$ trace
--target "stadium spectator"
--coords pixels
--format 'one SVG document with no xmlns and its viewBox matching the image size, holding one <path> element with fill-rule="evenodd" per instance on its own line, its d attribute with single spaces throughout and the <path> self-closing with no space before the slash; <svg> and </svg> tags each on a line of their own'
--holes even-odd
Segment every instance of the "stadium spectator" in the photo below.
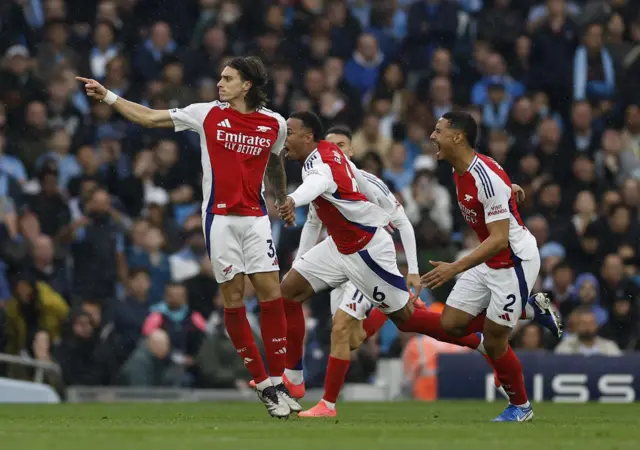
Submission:
<svg viewBox="0 0 640 450">
<path fill-rule="evenodd" d="M 74 258 L 73 294 L 81 298 L 92 298 L 106 301 L 115 297 L 117 279 L 126 286 L 127 276 L 127 267 L 124 252 L 124 240 L 120 226 L 115 218 L 116 214 L 112 209 L 110 196 L 105 190 L 97 189 L 92 194 L 85 207 L 85 216 L 80 217 L 63 230 L 63 242 L 71 242 L 71 251 Z"/>
<path fill-rule="evenodd" d="M 53 240 L 49 236 L 42 234 L 34 240 L 31 250 L 31 258 L 33 265 L 33 271 L 36 279 L 47 284 L 68 302 L 71 298 L 71 286 L 69 281 L 67 272 L 59 260 L 55 258 L 55 249 Z"/>
<path fill-rule="evenodd" d="M 5 350 L 8 354 L 17 355 L 24 354 L 33 356 L 33 344 L 35 336 L 38 331 L 46 331 L 53 343 L 58 343 L 61 338 L 63 324 L 69 312 L 69 308 L 65 300 L 61 297 L 47 284 L 36 280 L 34 274 L 27 270 L 23 270 L 11 277 L 12 297 L 5 306 L 6 312 L 6 327 L 5 331 L 7 340 Z M 24 373 L 21 367 L 15 366 L 9 371 L 16 377 L 22 377 Z"/>
<path fill-rule="evenodd" d="M 122 350 L 118 352 L 126 357 L 135 349 L 138 342 L 142 335 L 143 325 L 150 312 L 151 304 L 149 300 L 149 293 L 151 286 L 151 278 L 148 273 L 144 268 L 137 268 L 133 267 L 130 271 L 129 275 L 128 294 L 124 301 L 116 303 L 113 313 L 113 319 L 114 333 L 118 335 Z"/>
<path fill-rule="evenodd" d="M 598 336 L 598 327 L 595 315 L 592 311 L 591 306 L 586 305 L 576 309 L 572 314 L 575 318 L 575 334 L 564 338 L 556 348 L 554 353 L 561 354 L 570 354 L 588 356 L 596 355 L 611 356 L 620 356 L 622 352 L 615 342 Z"/>
<path fill-rule="evenodd" d="M 173 357 L 187 368 L 192 368 L 198 351 L 203 340 L 206 327 L 206 322 L 200 313 L 189 310 L 187 291 L 183 284 L 171 283 L 166 285 L 164 301 L 151 307 L 151 314 L 146 318 L 142 328 L 142 336 L 149 336 L 154 330 L 163 329 L 169 335 Z"/>
<path fill-rule="evenodd" d="M 138 347 L 131 356 L 124 364 L 118 376 L 118 383 L 128 386 L 143 387 L 177 387 L 181 385 L 182 381 L 182 373 L 176 364 L 172 362 L 170 355 L 171 348 L 168 334 L 163 330 L 157 329 L 144 339 L 140 341 Z"/>
<path fill-rule="evenodd" d="M 67 385 L 98 386 L 111 384 L 114 376 L 113 371 L 116 365 L 116 355 L 113 348 L 103 344 L 99 329 L 96 329 L 92 323 L 93 319 L 90 313 L 78 309 L 71 316 L 67 333 L 55 353 L 55 360 L 61 366 L 63 382 Z"/>
</svg>

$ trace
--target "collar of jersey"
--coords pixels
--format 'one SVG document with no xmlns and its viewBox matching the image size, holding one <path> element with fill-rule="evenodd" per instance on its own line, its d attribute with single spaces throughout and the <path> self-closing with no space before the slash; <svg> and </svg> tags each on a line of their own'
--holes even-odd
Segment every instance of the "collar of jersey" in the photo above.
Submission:
<svg viewBox="0 0 640 450">
<path fill-rule="evenodd" d="M 314 151 L 310 153 L 303 163 L 303 165 L 306 164 L 313 155 L 318 152 L 318 148 L 314 149 Z"/>
<path fill-rule="evenodd" d="M 476 164 L 479 160 L 479 159 L 476 153 L 474 156 L 474 158 L 467 169 L 467 173 L 468 171 L 469 173 Z"/>
</svg>

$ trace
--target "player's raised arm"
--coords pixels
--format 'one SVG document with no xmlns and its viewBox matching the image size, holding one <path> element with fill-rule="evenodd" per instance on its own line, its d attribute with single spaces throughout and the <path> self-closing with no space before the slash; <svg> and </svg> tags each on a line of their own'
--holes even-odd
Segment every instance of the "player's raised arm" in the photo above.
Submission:
<svg viewBox="0 0 640 450">
<path fill-rule="evenodd" d="M 95 80 L 82 77 L 76 77 L 76 80 L 85 83 L 85 91 L 89 97 L 106 103 L 111 106 L 123 116 L 127 119 L 135 123 L 148 128 L 174 128 L 174 123 L 168 110 L 154 110 L 133 102 L 124 99 L 118 96 Z"/>
</svg>

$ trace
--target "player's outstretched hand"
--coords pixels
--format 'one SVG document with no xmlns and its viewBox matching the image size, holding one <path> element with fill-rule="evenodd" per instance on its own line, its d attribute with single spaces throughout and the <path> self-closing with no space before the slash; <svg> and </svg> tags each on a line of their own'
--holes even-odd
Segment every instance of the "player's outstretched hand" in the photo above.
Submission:
<svg viewBox="0 0 640 450">
<path fill-rule="evenodd" d="M 428 261 L 435 267 L 431 271 L 421 277 L 421 281 L 422 285 L 428 288 L 433 289 L 440 287 L 457 275 L 458 271 L 455 264 L 438 261 Z"/>
<path fill-rule="evenodd" d="M 512 184 L 512 190 L 513 192 L 516 196 L 516 200 L 518 204 L 522 203 L 525 199 L 526 197 L 525 192 L 522 187 L 517 184 Z"/>
<path fill-rule="evenodd" d="M 286 202 L 282 205 L 277 205 L 278 211 L 281 218 L 286 224 L 291 226 L 295 225 L 295 216 L 296 218 L 295 209 L 295 202 L 291 197 L 287 197 Z"/>
<path fill-rule="evenodd" d="M 88 96 L 99 101 L 103 101 L 107 93 L 107 89 L 94 79 L 90 79 L 82 77 L 76 77 L 76 80 L 85 83 L 85 89 L 87 96 Z"/>
<path fill-rule="evenodd" d="M 418 299 L 421 289 L 421 280 L 419 274 L 408 274 L 406 280 L 407 287 L 409 291 L 410 295 L 410 300 L 413 304 Z"/>
</svg>

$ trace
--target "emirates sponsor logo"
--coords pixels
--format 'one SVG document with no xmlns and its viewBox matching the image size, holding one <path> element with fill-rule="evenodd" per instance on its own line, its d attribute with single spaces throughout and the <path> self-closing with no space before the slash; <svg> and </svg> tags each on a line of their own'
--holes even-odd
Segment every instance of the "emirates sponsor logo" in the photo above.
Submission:
<svg viewBox="0 0 640 450">
<path fill-rule="evenodd" d="M 265 148 L 271 148 L 272 144 L 272 140 L 268 138 L 255 136 L 251 136 L 240 133 L 234 133 L 226 131 L 222 129 L 218 129 L 216 135 L 217 141 L 224 144 L 225 149 L 236 152 L 253 156 L 260 155 Z"/>
</svg>

